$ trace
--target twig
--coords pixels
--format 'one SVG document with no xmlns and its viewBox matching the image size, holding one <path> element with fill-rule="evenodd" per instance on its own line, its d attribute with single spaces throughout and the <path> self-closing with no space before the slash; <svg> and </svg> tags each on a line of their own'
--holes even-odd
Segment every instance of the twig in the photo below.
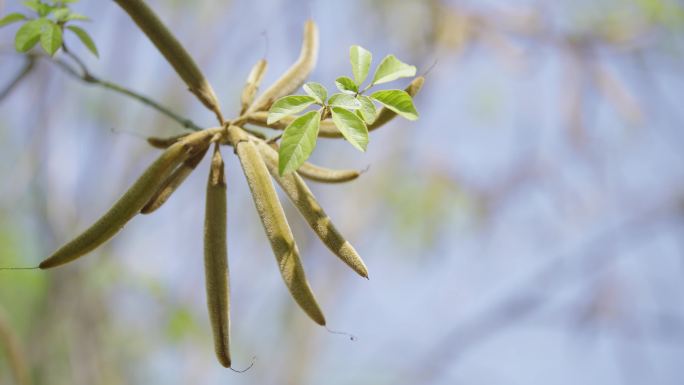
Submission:
<svg viewBox="0 0 684 385">
<path fill-rule="evenodd" d="M 100 78 L 92 74 L 82 60 L 63 45 L 62 47 L 66 55 L 74 61 L 80 69 L 78 70 L 61 60 L 48 60 L 52 63 L 57 65 L 70 75 L 86 83 L 91 84 L 98 85 L 102 87 L 119 93 L 125 95 L 153 108 L 174 120 L 189 130 L 198 131 L 203 130 L 190 119 L 177 114 L 170 109 L 150 98 L 137 92 L 118 84 Z"/>
<path fill-rule="evenodd" d="M 27 60 L 26 63 L 22 69 L 14 78 L 0 93 L 0 102 L 6 98 L 11 92 L 20 82 L 24 78 L 31 72 L 35 65 L 35 58 L 32 56 L 27 56 Z"/>
</svg>

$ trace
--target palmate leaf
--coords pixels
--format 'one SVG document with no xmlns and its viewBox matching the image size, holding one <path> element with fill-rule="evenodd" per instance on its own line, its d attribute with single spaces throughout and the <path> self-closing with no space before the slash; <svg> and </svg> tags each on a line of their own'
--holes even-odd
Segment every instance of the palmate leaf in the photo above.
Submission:
<svg viewBox="0 0 684 385">
<path fill-rule="evenodd" d="M 294 95 L 292 96 L 286 96 L 276 100 L 270 109 L 267 120 L 267 124 L 272 124 L 287 116 L 295 114 L 304 110 L 312 104 L 316 102 L 316 99 L 310 96 L 298 95 Z"/>
<path fill-rule="evenodd" d="M 368 51 L 362 47 L 357 45 L 350 46 L 350 60 L 352 68 L 352 73 L 354 77 L 355 83 L 358 86 L 362 84 L 367 77 L 370 67 L 372 59 L 372 54 Z"/>
<path fill-rule="evenodd" d="M 382 104 L 399 115 L 409 120 L 418 120 L 418 113 L 416 110 L 411 97 L 408 93 L 402 90 L 383 90 L 381 91 L 377 91 L 370 95 L 372 99 Z"/>
<path fill-rule="evenodd" d="M 387 55 L 377 67 L 372 84 L 376 85 L 392 81 L 404 77 L 413 77 L 416 73 L 416 67 L 405 63 L 396 58 L 394 55 Z"/>
<path fill-rule="evenodd" d="M 365 151 L 369 140 L 368 137 L 368 129 L 364 122 L 354 113 L 346 109 L 338 107 L 333 107 L 331 108 L 333 122 L 348 142 L 361 151 Z"/>
<path fill-rule="evenodd" d="M 319 129 L 321 115 L 319 111 L 311 111 L 295 119 L 284 131 L 279 151 L 279 172 L 281 176 L 288 173 L 296 170 L 309 158 L 315 147 Z"/>
</svg>

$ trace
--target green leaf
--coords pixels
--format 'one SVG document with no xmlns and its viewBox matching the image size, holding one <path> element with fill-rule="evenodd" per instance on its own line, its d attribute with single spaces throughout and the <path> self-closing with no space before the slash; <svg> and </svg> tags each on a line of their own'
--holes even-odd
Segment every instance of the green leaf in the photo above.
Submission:
<svg viewBox="0 0 684 385">
<path fill-rule="evenodd" d="M 377 113 L 376 107 L 372 100 L 367 96 L 363 95 L 359 95 L 358 99 L 361 104 L 361 108 L 357 112 L 362 118 L 366 124 L 371 124 L 375 121 Z"/>
<path fill-rule="evenodd" d="M 336 93 L 331 96 L 328 102 L 328 105 L 334 107 L 340 107 L 348 109 L 357 109 L 361 108 L 361 104 L 353 95 L 342 93 Z"/>
<path fill-rule="evenodd" d="M 70 14 L 70 10 L 66 7 L 62 7 L 62 8 L 55 9 L 52 14 L 57 21 L 65 21 Z"/>
<path fill-rule="evenodd" d="M 66 28 L 75 33 L 82 43 L 97 57 L 99 57 L 99 53 L 96 46 L 94 42 L 87 32 L 81 28 L 73 25 L 66 26 Z"/>
<path fill-rule="evenodd" d="M 15 47 L 18 52 L 26 52 L 38 43 L 41 37 L 42 27 L 48 20 L 42 18 L 29 21 L 22 25 L 15 34 Z"/>
<path fill-rule="evenodd" d="M 358 87 L 351 78 L 345 77 L 338 77 L 335 82 L 337 88 L 343 93 L 355 95 L 358 91 Z"/>
<path fill-rule="evenodd" d="M 43 25 L 40 39 L 41 45 L 46 52 L 50 55 L 53 56 L 62 45 L 62 31 L 61 27 L 50 20 L 49 20 Z"/>
<path fill-rule="evenodd" d="M 418 120 L 418 114 L 413 103 L 411 96 L 403 90 L 383 90 L 372 93 L 370 97 L 401 116 L 409 120 Z"/>
<path fill-rule="evenodd" d="M 320 125 L 321 115 L 319 111 L 311 111 L 295 119 L 284 131 L 279 151 L 279 172 L 281 176 L 296 170 L 309 158 L 315 147 Z"/>
<path fill-rule="evenodd" d="M 21 3 L 28 8 L 34 11 L 41 17 L 46 16 L 56 8 L 58 8 L 49 4 L 43 3 L 39 1 L 33 0 L 28 0 Z"/>
<path fill-rule="evenodd" d="M 269 125 L 278 121 L 284 117 L 295 114 L 304 110 L 312 104 L 316 102 L 315 98 L 309 96 L 299 95 L 294 95 L 290 96 L 286 96 L 279 99 L 272 105 L 269 111 L 267 122 Z"/>
<path fill-rule="evenodd" d="M 416 73 L 416 67 L 402 62 L 393 55 L 387 55 L 382 61 L 377 68 L 374 77 L 372 84 L 380 84 L 392 81 L 404 77 L 413 77 Z"/>
<path fill-rule="evenodd" d="M 364 82 L 367 77 L 370 67 L 372 59 L 372 54 L 368 51 L 362 47 L 357 45 L 350 46 L 350 59 L 352 68 L 352 72 L 355 80 L 356 85 L 359 86 Z"/>
<path fill-rule="evenodd" d="M 90 21 L 90 17 L 89 19 L 87 16 L 75 13 L 70 13 L 65 19 L 64 21 Z"/>
<path fill-rule="evenodd" d="M 327 98 L 327 90 L 324 86 L 319 83 L 313 82 L 309 82 L 304 84 L 303 88 L 306 93 L 310 96 L 317 100 L 315 101 L 320 104 L 324 104 Z"/>
<path fill-rule="evenodd" d="M 20 13 L 11 13 L 6 15 L 1 19 L 0 20 L 0 27 L 19 21 L 28 19 L 26 17 L 26 16 Z"/>
<path fill-rule="evenodd" d="M 332 107 L 332 120 L 336 126 L 348 142 L 361 151 L 365 151 L 369 140 L 368 137 L 368 129 L 364 122 L 354 113 L 346 109 L 338 107 Z"/>
</svg>

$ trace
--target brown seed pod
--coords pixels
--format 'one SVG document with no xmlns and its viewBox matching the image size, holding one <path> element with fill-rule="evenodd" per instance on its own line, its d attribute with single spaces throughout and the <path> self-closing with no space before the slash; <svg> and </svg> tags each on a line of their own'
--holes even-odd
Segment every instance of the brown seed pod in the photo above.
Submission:
<svg viewBox="0 0 684 385">
<path fill-rule="evenodd" d="M 279 130 L 283 130 L 298 117 L 295 116 L 287 116 L 282 118 L 277 122 L 270 125 L 267 124 L 268 112 L 266 111 L 250 112 L 246 117 L 246 122 L 252 124 Z M 385 107 L 381 107 L 378 111 L 375 121 L 371 124 L 367 125 L 368 131 L 372 131 L 381 127 L 396 117 L 396 113 Z M 331 119 L 325 119 L 320 122 L 319 129 L 319 137 L 328 138 L 342 138 L 342 135 L 334 124 Z M 405 89 L 408 94 L 413 97 L 420 91 L 424 82 L 424 77 L 420 76 L 414 79 Z"/>
<path fill-rule="evenodd" d="M 205 149 L 200 151 L 195 155 L 187 159 L 179 166 L 172 173 L 162 184 L 151 199 L 148 202 L 140 211 L 141 214 L 149 214 L 155 211 L 162 206 L 194 170 L 204 157 L 209 147 L 208 145 Z"/>
<path fill-rule="evenodd" d="M 147 4 L 142 0 L 114 0 L 118 5 L 127 12 L 140 29 L 144 32 L 171 65 L 186 84 L 191 92 L 208 108 L 214 112 L 221 123 L 223 123 L 223 118 L 217 98 L 211 86 L 191 56 Z"/>
<path fill-rule="evenodd" d="M 249 74 L 241 95 L 241 110 L 240 114 L 242 115 L 253 102 L 264 75 L 267 69 L 267 61 L 261 58 L 253 67 Z"/>
<path fill-rule="evenodd" d="M 288 95 L 300 87 L 309 75 L 315 66 L 317 60 L 318 52 L 319 39 L 317 26 L 312 20 L 308 20 L 305 24 L 303 40 L 299 58 L 283 75 L 259 96 L 247 110 L 247 112 L 252 112 L 268 110 L 273 102 L 280 97 Z"/>
<path fill-rule="evenodd" d="M 40 269 L 46 269 L 62 265 L 72 261 L 88 253 L 113 237 L 128 221 L 134 217 L 149 200 L 163 182 L 181 162 L 205 148 L 210 138 L 211 130 L 206 130 L 192 135 L 172 145 L 159 156 L 113 206 L 99 219 L 90 227 L 74 239 L 64 245 L 39 264 Z"/>
<path fill-rule="evenodd" d="M 229 283 L 229 273 L 227 255 L 227 206 L 226 185 L 224 171 L 224 163 L 217 143 L 214 150 L 207 184 L 204 235 L 204 256 L 207 305 L 213 334 L 215 350 L 219 362 L 226 368 L 231 366 L 230 350 Z"/>
<path fill-rule="evenodd" d="M 264 160 L 271 175 L 283 189 L 303 217 L 325 245 L 346 264 L 363 277 L 368 278 L 368 272 L 364 263 L 354 248 L 339 232 L 317 201 L 315 197 L 301 177 L 295 172 L 280 176 L 278 169 L 278 153 L 272 148 L 262 141 L 254 140 L 259 151 Z"/>
<path fill-rule="evenodd" d="M 254 143 L 242 140 L 233 143 L 252 194 L 253 199 L 267 236 L 270 242 L 284 281 L 294 299 L 305 312 L 318 324 L 325 325 L 325 319 L 306 278 L 296 243 L 273 185 L 267 168 Z M 237 138 L 241 136 L 238 127 L 232 126 L 229 129 L 229 137 Z"/>
</svg>

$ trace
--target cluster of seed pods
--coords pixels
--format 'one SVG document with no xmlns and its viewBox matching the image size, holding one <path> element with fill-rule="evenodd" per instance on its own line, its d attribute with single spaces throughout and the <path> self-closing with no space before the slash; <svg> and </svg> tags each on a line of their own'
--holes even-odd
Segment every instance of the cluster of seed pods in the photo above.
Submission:
<svg viewBox="0 0 684 385">
<path fill-rule="evenodd" d="M 228 145 L 233 147 L 248 183 L 254 203 L 273 251 L 283 279 L 294 300 L 316 324 L 325 325 L 326 321 L 306 277 L 295 240 L 274 187 L 273 180 L 280 186 L 312 229 L 329 249 L 358 274 L 368 278 L 367 268 L 357 252 L 335 227 L 306 184 L 303 177 L 317 182 L 338 183 L 354 180 L 361 174 L 355 170 L 333 170 L 306 163 L 298 171 L 281 176 L 278 172 L 278 146 L 246 131 L 243 125 L 252 124 L 277 130 L 286 128 L 288 121 L 284 119 L 273 125 L 267 125 L 267 110 L 276 99 L 290 94 L 301 86 L 316 64 L 319 34 L 313 21 L 306 21 L 300 57 L 280 78 L 257 97 L 257 91 L 267 65 L 265 60 L 260 60 L 250 73 L 242 94 L 240 116 L 233 120 L 225 121 L 213 89 L 191 57 L 150 8 L 141 0 L 115 0 L 150 39 L 173 67 L 192 93 L 217 116 L 220 126 L 169 138 L 149 138 L 148 143 L 164 151 L 110 209 L 90 227 L 58 249 L 38 266 L 42 269 L 52 268 L 72 261 L 88 253 L 113 237 L 125 224 L 139 213 L 150 214 L 163 205 L 213 147 L 210 170 L 207 183 L 204 234 L 204 258 L 207 302 L 217 358 L 224 367 L 231 367 L 230 347 L 229 282 L 226 234 L 227 228 L 226 180 L 220 146 Z M 321 123 L 320 136 L 338 138 L 342 137 L 332 122 L 324 119 Z M 383 107 L 369 130 L 377 128 L 391 120 L 396 114 Z M 413 97 L 420 89 L 424 79 L 418 76 L 406 90 Z"/>
</svg>

